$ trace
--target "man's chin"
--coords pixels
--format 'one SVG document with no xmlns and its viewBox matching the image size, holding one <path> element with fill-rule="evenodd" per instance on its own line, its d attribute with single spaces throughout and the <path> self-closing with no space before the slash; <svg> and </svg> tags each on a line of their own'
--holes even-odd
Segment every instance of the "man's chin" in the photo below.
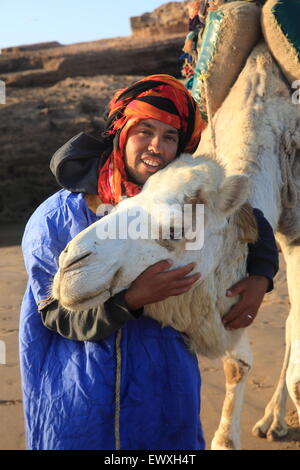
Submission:
<svg viewBox="0 0 300 470">
<path fill-rule="evenodd" d="M 145 171 L 141 171 L 139 172 L 134 174 L 130 174 L 130 176 L 129 180 L 135 184 L 142 186 L 146 183 L 147 179 L 151 176 L 151 173 Z"/>
<path fill-rule="evenodd" d="M 140 179 L 141 181 L 143 177 L 144 182 L 148 179 L 151 175 L 156 173 L 163 168 L 162 164 L 157 167 L 152 167 L 143 162 L 141 162 L 140 173 L 139 172 Z M 139 183 L 142 184 L 144 184 L 143 183 Z"/>
<path fill-rule="evenodd" d="M 134 171 L 127 169 L 127 173 L 129 176 L 130 181 L 131 181 L 136 184 L 143 186 L 145 184 L 149 177 L 156 173 L 161 169 L 164 167 L 162 166 L 150 168 L 149 167 L 149 166 L 145 164 L 141 161 L 138 166 Z"/>
</svg>

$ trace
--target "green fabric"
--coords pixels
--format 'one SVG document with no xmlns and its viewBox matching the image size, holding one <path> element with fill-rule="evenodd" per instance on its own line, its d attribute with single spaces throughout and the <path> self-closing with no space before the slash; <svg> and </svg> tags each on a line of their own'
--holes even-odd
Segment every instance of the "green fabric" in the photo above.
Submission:
<svg viewBox="0 0 300 470">
<path fill-rule="evenodd" d="M 185 85 L 188 90 L 192 90 L 194 79 L 194 74 L 193 76 L 189 78 L 185 84 Z"/>
<path fill-rule="evenodd" d="M 202 39 L 201 46 L 199 52 L 198 61 L 195 69 L 195 73 L 193 82 L 192 95 L 199 107 L 203 118 L 207 120 L 207 117 L 204 104 L 202 99 L 203 77 L 209 70 L 211 62 L 213 58 L 221 27 L 222 21 L 224 17 L 224 13 L 218 10 L 209 12 L 206 22 L 206 24 Z"/>
<path fill-rule="evenodd" d="M 272 7 L 272 12 L 277 22 L 281 28 L 283 32 L 291 44 L 297 52 L 297 53 L 300 58 L 300 0 L 286 0 L 280 1 L 280 0 Z"/>
<path fill-rule="evenodd" d="M 199 53 L 199 58 L 196 66 L 195 71 L 198 74 L 205 72 L 209 69 L 210 64 L 213 57 L 216 45 L 219 37 L 219 33 L 224 15 L 223 11 L 211 11 L 208 15 L 204 32 Z"/>
</svg>

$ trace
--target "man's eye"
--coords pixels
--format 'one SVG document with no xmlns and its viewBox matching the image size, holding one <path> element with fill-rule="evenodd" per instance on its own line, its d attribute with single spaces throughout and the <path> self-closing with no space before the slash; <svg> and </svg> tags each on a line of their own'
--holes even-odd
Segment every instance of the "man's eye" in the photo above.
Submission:
<svg viewBox="0 0 300 470">
<path fill-rule="evenodd" d="M 172 136 L 166 136 L 166 139 L 169 141 L 173 142 L 177 142 L 177 141 L 176 137 Z"/>
</svg>

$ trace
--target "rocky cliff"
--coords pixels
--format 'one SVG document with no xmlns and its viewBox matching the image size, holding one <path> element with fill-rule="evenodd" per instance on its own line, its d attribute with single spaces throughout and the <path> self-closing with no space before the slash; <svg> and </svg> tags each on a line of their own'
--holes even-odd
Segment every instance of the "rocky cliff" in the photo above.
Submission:
<svg viewBox="0 0 300 470">
<path fill-rule="evenodd" d="M 60 43 L 56 41 L 51 41 L 53 42 L 48 42 L 38 43 L 32 44 L 6 48 L 2 49 L 2 53 L 6 54 L 4 55 L 10 54 L 14 55 L 20 53 L 20 52 L 33 51 L 45 49 L 48 49 L 56 47 L 63 47 Z"/>
<path fill-rule="evenodd" d="M 59 189 L 49 169 L 49 161 L 54 152 L 70 138 L 82 131 L 90 133 L 96 137 L 100 135 L 103 125 L 102 116 L 111 97 L 115 90 L 127 86 L 141 77 L 135 76 L 103 76 L 68 78 L 50 87 L 9 88 L 7 92 L 7 104 L 0 107 L 0 226 L 5 223 L 16 222 L 24 222 L 38 205 L 51 194 Z"/>
<path fill-rule="evenodd" d="M 180 76 L 180 66 L 178 58 L 181 54 L 187 22 L 187 15 L 183 16 L 183 5 L 187 2 L 171 2 L 169 10 L 173 15 L 164 15 L 165 5 L 152 13 L 159 19 L 160 28 L 164 21 L 163 33 L 153 39 L 146 26 L 144 34 L 133 27 L 133 36 L 64 46 L 56 42 L 15 47 L 2 50 L 0 57 L 0 79 L 6 83 L 6 104 L 0 106 L 0 224 L 11 222 L 24 222 L 38 205 L 58 188 L 49 168 L 50 157 L 65 141 L 81 131 L 85 131 L 98 136 L 103 126 L 102 115 L 110 98 L 115 90 L 125 87 L 142 76 L 154 73 L 168 73 L 176 76 Z M 176 25 L 176 7 L 179 11 L 177 24 L 182 23 L 181 29 L 171 28 L 171 24 Z M 183 26 L 186 17 L 185 29 Z"/>
<path fill-rule="evenodd" d="M 181 73 L 178 59 L 181 53 L 183 39 L 182 35 L 171 36 L 169 35 L 164 38 L 156 39 L 138 40 L 132 37 L 112 40 L 107 40 L 35 51 L 29 52 L 16 52 L 12 55 L 4 52 L 0 58 L 0 80 L 4 81 L 7 86 L 22 87 L 51 85 L 68 77 L 105 75 L 110 74 L 118 75 L 131 74 L 140 74 L 145 75 L 155 73 L 167 73 L 177 76 Z"/>
</svg>

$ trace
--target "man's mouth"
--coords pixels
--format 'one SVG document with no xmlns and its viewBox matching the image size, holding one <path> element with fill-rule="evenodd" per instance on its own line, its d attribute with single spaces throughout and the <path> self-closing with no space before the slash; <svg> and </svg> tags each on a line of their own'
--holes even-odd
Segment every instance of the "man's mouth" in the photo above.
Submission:
<svg viewBox="0 0 300 470">
<path fill-rule="evenodd" d="M 154 170 L 156 170 L 162 167 L 162 163 L 160 158 L 159 157 L 145 156 L 145 157 L 141 159 L 142 163 L 146 166 L 146 168 L 153 171 Z"/>
</svg>

